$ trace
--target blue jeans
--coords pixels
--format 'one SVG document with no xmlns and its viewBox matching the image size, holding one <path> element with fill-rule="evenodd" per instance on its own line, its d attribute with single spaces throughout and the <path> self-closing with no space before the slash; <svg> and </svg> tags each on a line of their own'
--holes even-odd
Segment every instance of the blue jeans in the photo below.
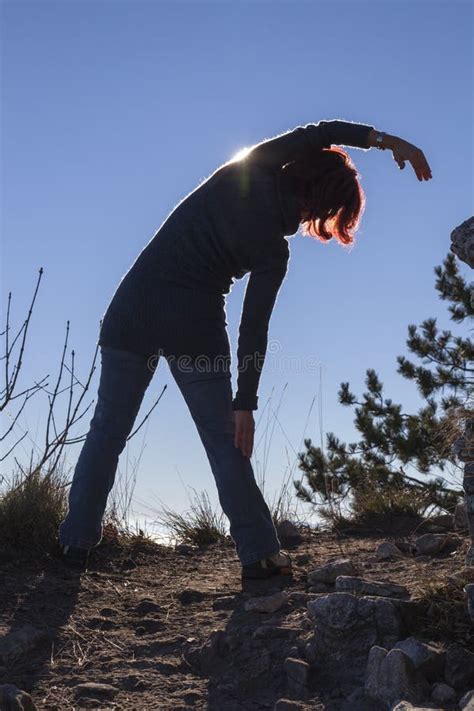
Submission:
<svg viewBox="0 0 474 711">
<path fill-rule="evenodd" d="M 281 547 L 268 507 L 256 482 L 251 462 L 234 445 L 234 426 L 232 403 L 231 375 L 228 367 L 214 363 L 211 368 L 195 365 L 183 367 L 178 360 L 171 357 L 167 359 L 172 375 L 180 390 L 190 411 L 205 449 L 216 482 L 220 504 L 230 523 L 230 532 L 242 565 L 250 564 L 279 551 Z M 97 402 L 88 433 L 77 462 L 69 495 L 68 514 L 58 529 L 61 544 L 91 549 L 100 543 L 103 534 L 102 521 L 109 493 L 114 483 L 119 456 L 133 427 L 146 390 L 153 376 L 159 356 L 154 356 L 153 367 L 145 356 L 101 345 L 101 371 Z"/>
</svg>

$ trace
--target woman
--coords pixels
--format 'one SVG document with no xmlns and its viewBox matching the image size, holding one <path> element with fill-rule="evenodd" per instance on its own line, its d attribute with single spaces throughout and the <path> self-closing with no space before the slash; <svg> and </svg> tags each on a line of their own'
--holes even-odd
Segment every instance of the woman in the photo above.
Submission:
<svg viewBox="0 0 474 711">
<path fill-rule="evenodd" d="M 364 195 L 350 157 L 336 144 L 368 149 L 373 146 L 390 150 L 401 169 L 409 160 L 420 181 L 431 178 L 430 168 L 421 150 L 399 138 L 375 130 L 372 126 L 336 120 L 305 125 L 256 145 L 243 157 L 224 164 L 176 206 L 124 276 L 105 314 L 99 336 L 102 363 L 97 405 L 76 467 L 69 496 L 69 511 L 58 532 L 65 561 L 83 563 L 102 537 L 102 520 L 119 459 L 159 359 L 164 356 L 187 404 L 206 451 L 217 486 L 220 503 L 230 523 L 230 530 L 242 568 L 243 579 L 291 573 L 291 559 L 282 549 L 268 508 L 256 483 L 250 460 L 254 437 L 254 412 L 257 408 L 257 391 L 267 345 L 268 325 L 276 297 L 287 270 L 289 248 L 286 236 L 293 235 L 302 223 L 305 233 L 326 241 L 333 237 L 343 244 L 350 245 L 364 206 Z M 229 341 L 226 328 L 225 297 L 234 281 L 249 273 L 239 328 L 237 393 L 232 400 Z"/>
</svg>

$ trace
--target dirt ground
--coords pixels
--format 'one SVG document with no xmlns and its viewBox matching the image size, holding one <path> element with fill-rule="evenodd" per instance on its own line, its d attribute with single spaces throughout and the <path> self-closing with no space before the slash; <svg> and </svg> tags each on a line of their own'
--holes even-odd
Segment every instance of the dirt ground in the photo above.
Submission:
<svg viewBox="0 0 474 711">
<path fill-rule="evenodd" d="M 0 563 L 0 636 L 29 624 L 47 632 L 43 640 L 11 667 L 0 667 L 0 683 L 13 683 L 30 693 L 39 710 L 68 711 L 80 709 L 160 710 L 209 709 L 213 711 L 271 709 L 279 698 L 290 697 L 282 664 L 287 656 L 298 656 L 311 632 L 304 596 L 308 589 L 307 572 L 332 558 L 350 557 L 360 575 L 377 580 L 390 580 L 406 585 L 415 598 L 431 583 L 440 584 L 461 569 L 468 541 L 463 540 L 458 550 L 442 558 L 414 558 L 378 563 L 371 559 L 378 543 L 387 538 L 338 538 L 331 534 L 308 533 L 301 544 L 290 550 L 294 564 L 294 576 L 249 582 L 242 587 L 239 563 L 231 541 L 195 550 L 178 550 L 141 541 L 125 549 L 109 543 L 97 548 L 98 558 L 84 574 L 73 572 L 53 557 L 26 564 L 18 560 Z M 434 624 L 420 618 L 421 630 L 415 630 L 420 637 L 454 639 L 474 650 L 474 632 L 469 633 L 462 601 L 454 595 L 445 619 L 434 601 Z M 306 703 L 308 709 L 339 709 L 342 698 L 351 692 L 316 676 L 310 683 Z M 246 599 L 279 590 L 290 592 L 289 602 L 272 615 L 243 610 Z M 111 685 L 103 687 L 80 686 L 87 683 Z"/>
</svg>

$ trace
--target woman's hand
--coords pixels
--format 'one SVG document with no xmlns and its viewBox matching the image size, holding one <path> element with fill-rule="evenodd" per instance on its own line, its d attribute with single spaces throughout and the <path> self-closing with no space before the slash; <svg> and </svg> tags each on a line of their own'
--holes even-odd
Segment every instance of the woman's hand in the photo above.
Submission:
<svg viewBox="0 0 474 711">
<path fill-rule="evenodd" d="M 393 157 L 401 169 L 404 169 L 406 160 L 410 162 L 414 170 L 419 181 L 432 179 L 431 169 L 424 155 L 423 151 L 412 144 L 396 136 L 386 135 L 383 142 L 382 147 L 390 149 L 393 153 Z"/>
<path fill-rule="evenodd" d="M 253 450 L 255 426 L 253 412 L 244 410 L 236 410 L 234 412 L 235 432 L 234 445 L 241 449 L 243 455 L 250 458 Z"/>
</svg>

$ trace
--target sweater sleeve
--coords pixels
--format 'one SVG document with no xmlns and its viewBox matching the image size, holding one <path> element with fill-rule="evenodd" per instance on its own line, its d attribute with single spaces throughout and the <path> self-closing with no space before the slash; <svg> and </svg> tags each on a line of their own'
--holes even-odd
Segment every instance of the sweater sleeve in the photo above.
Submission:
<svg viewBox="0 0 474 711">
<path fill-rule="evenodd" d="M 317 124 L 310 123 L 304 126 L 298 126 L 292 130 L 262 142 L 253 147 L 246 159 L 272 168 L 278 168 L 290 162 L 304 158 L 308 153 L 328 148 L 332 145 L 343 145 L 368 150 L 368 133 L 375 128 L 370 125 L 360 124 L 338 120 L 321 121 Z"/>
<path fill-rule="evenodd" d="M 258 401 L 257 392 L 261 373 L 265 358 L 268 339 L 268 326 L 277 295 L 287 271 L 287 258 L 277 264 L 259 268 L 251 272 L 246 288 L 240 322 L 237 355 L 238 364 L 237 393 L 232 402 L 233 410 L 256 410 Z"/>
</svg>

